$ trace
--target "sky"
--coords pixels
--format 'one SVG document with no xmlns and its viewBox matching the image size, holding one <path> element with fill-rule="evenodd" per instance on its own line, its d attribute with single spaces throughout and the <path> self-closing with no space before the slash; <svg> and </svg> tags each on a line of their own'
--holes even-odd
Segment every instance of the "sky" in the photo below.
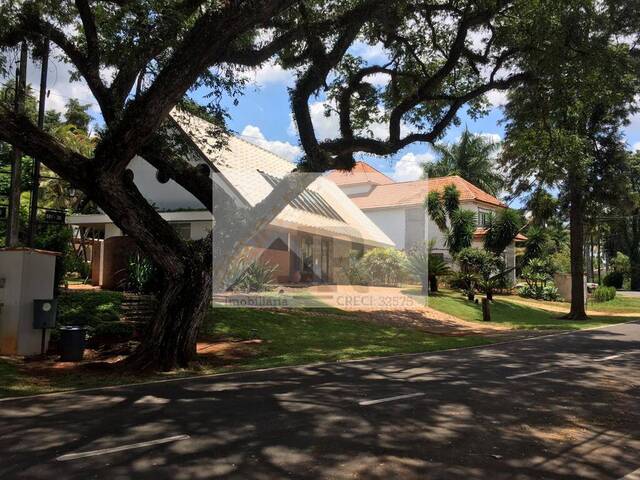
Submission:
<svg viewBox="0 0 640 480">
<path fill-rule="evenodd" d="M 250 83 L 243 96 L 239 97 L 239 104 L 235 106 L 228 102 L 229 126 L 233 132 L 258 145 L 290 160 L 295 160 L 301 153 L 294 124 L 291 117 L 287 87 L 292 86 L 293 75 L 274 64 L 268 64 L 248 75 Z M 48 69 L 48 88 L 50 92 L 47 102 L 47 108 L 63 111 L 65 103 L 72 97 L 88 104 L 96 126 L 100 125 L 100 114 L 95 101 L 88 87 L 83 83 L 71 81 L 68 66 L 54 58 Z M 434 160 L 434 154 L 427 144 L 414 144 L 390 157 L 383 158 L 368 156 L 362 158 L 379 170 L 398 181 L 418 180 L 422 172 L 421 163 Z M 504 132 L 500 123 L 502 116 L 501 106 L 507 101 L 503 92 L 492 92 L 487 96 L 492 106 L 488 115 L 475 120 L 461 114 L 461 126 L 451 126 L 447 131 L 443 141 L 452 142 L 458 138 L 465 125 L 474 133 L 486 135 L 496 141 L 502 139 Z M 319 99 L 311 104 L 311 111 L 318 138 L 329 137 L 338 132 L 338 122 L 336 116 L 325 118 L 323 102 Z M 630 125 L 625 129 L 626 139 L 630 147 L 636 150 L 640 149 L 640 113 L 630 119 Z M 356 45 L 355 52 L 371 62 L 380 60 L 381 50 L 378 46 Z M 31 63 L 28 68 L 28 81 L 36 92 L 39 84 L 40 65 Z M 206 91 L 196 91 L 191 96 L 197 101 L 203 99 Z"/>
</svg>

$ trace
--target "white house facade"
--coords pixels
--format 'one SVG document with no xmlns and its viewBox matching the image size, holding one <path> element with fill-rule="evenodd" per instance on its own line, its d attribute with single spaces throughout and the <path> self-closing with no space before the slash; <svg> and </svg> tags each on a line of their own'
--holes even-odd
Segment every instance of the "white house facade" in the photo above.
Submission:
<svg viewBox="0 0 640 480">
<path fill-rule="evenodd" d="M 503 202 L 458 176 L 445 177 L 403 182 L 396 182 L 364 162 L 358 162 L 351 172 L 333 171 L 328 176 L 391 240 L 398 249 L 408 251 L 414 246 L 431 240 L 435 241 L 434 253 L 441 255 L 448 261 L 452 261 L 447 248 L 444 235 L 429 216 L 424 206 L 425 199 L 430 192 L 435 191 L 442 193 L 447 185 L 454 185 L 460 193 L 460 207 L 476 213 L 477 225 L 472 246 L 482 248 L 486 231 L 485 226 L 491 215 L 507 206 Z M 515 266 L 515 243 L 526 239 L 520 234 L 504 252 L 504 258 L 508 268 Z"/>
</svg>

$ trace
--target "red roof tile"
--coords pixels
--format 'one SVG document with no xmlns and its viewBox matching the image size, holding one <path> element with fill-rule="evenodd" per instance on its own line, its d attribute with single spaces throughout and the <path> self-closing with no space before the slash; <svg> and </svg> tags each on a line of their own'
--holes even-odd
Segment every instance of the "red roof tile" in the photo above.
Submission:
<svg viewBox="0 0 640 480">
<path fill-rule="evenodd" d="M 507 207 L 504 203 L 495 197 L 485 192 L 459 176 L 450 176 L 448 177 L 432 178 L 428 180 L 420 180 L 405 182 L 397 182 L 379 185 L 375 186 L 368 194 L 364 195 L 351 197 L 354 203 L 363 210 L 379 208 L 387 208 L 422 205 L 428 193 L 432 191 L 443 192 L 446 185 L 454 184 L 459 192 L 461 201 L 476 201 L 499 207 Z"/>
<path fill-rule="evenodd" d="M 370 183 L 376 185 L 382 185 L 394 183 L 394 180 L 385 175 L 368 164 L 364 162 L 358 161 L 352 170 L 332 170 L 326 177 L 339 186 L 343 186 Z"/>
</svg>

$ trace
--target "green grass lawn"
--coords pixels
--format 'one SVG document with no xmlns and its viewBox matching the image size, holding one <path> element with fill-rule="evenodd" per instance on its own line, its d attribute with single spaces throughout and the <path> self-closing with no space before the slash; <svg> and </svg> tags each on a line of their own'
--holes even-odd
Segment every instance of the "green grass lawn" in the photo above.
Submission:
<svg viewBox="0 0 640 480">
<path fill-rule="evenodd" d="M 344 360 L 374 356 L 382 356 L 402 353 L 423 352 L 470 346 L 490 343 L 490 339 L 478 337 L 451 337 L 430 335 L 420 331 L 378 325 L 345 316 L 300 310 L 282 311 L 266 311 L 258 309 L 225 309 L 214 309 L 211 320 L 205 325 L 204 333 L 213 337 L 232 338 L 243 340 L 257 338 L 263 340 L 256 355 L 243 362 L 242 368 L 258 368 L 323 361 Z"/>
<path fill-rule="evenodd" d="M 201 330 L 202 341 L 261 340 L 248 346 L 248 353 L 234 358 L 200 357 L 192 368 L 167 374 L 123 375 L 119 372 L 82 368 L 70 370 L 34 370 L 27 364 L 10 359 L 0 359 L 0 397 L 25 395 L 70 389 L 138 382 L 155 379 L 302 364 L 325 361 L 335 361 L 407 353 L 423 352 L 473 346 L 491 343 L 492 339 L 484 337 L 451 337 L 431 335 L 415 330 L 377 325 L 362 320 L 347 312 L 316 308 L 302 309 L 271 310 L 238 308 L 214 308 Z M 75 301 L 93 305 L 93 310 L 111 310 L 118 301 L 114 296 L 101 295 L 102 300 L 87 295 L 99 295 L 106 292 L 87 292 L 65 299 L 67 311 L 73 311 L 81 315 L 85 307 L 74 305 Z"/>
<path fill-rule="evenodd" d="M 628 297 L 620 296 L 619 294 L 612 300 L 600 303 L 592 302 L 588 302 L 588 310 L 611 313 L 637 313 L 640 318 L 640 298 Z"/>
<path fill-rule="evenodd" d="M 491 306 L 492 323 L 506 325 L 515 329 L 550 329 L 573 330 L 623 322 L 626 318 L 601 316 L 592 316 L 588 321 L 573 321 L 560 318 L 562 313 L 552 312 L 526 305 L 519 304 L 502 299 L 496 299 Z M 428 298 L 428 306 L 435 309 L 458 317 L 464 320 L 482 322 L 482 306 L 467 300 L 462 294 L 448 290 L 444 290 L 436 294 L 430 294 Z"/>
</svg>

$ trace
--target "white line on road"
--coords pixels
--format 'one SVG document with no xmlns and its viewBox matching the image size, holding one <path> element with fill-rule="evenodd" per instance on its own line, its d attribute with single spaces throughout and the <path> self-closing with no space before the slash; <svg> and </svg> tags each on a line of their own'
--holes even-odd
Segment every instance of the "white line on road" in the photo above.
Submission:
<svg viewBox="0 0 640 480">
<path fill-rule="evenodd" d="M 628 474 L 620 479 L 618 480 L 640 480 L 640 469 L 638 469 Z"/>
<path fill-rule="evenodd" d="M 514 375 L 506 377 L 506 379 L 510 379 L 508 380 L 538 375 L 549 372 L 551 370 L 547 369 L 546 370 L 542 370 L 533 372 L 526 373 Z"/>
<path fill-rule="evenodd" d="M 159 439 L 114 447 L 90 451 L 80 452 L 62 455 L 56 458 L 57 461 L 68 461 L 83 458 L 115 453 L 128 450 L 168 443 L 189 439 L 190 435 L 178 435 L 174 436 Z"/>
<path fill-rule="evenodd" d="M 425 395 L 424 393 L 412 393 L 414 394 L 409 394 L 391 397 L 373 400 L 362 401 L 357 404 L 364 406 L 372 405 L 387 402 L 404 399 L 417 397 Z"/>
<path fill-rule="evenodd" d="M 618 358 L 626 354 L 624 353 L 620 353 L 622 354 L 611 355 L 603 358 L 597 359 L 594 361 L 601 362 L 611 360 Z"/>
</svg>

